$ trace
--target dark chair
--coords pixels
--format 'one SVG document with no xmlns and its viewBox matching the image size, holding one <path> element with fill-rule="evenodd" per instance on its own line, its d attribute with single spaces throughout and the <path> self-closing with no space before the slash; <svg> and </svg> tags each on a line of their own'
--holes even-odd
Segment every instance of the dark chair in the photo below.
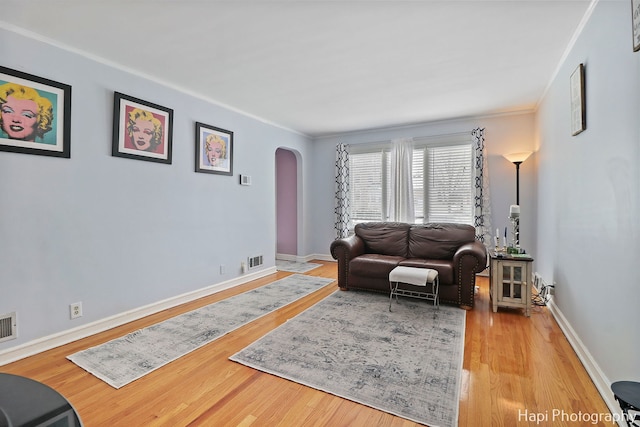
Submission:
<svg viewBox="0 0 640 427">
<path fill-rule="evenodd" d="M 612 383 L 611 387 L 615 398 L 618 402 L 623 412 L 626 423 L 630 427 L 640 427 L 640 424 L 636 423 L 636 421 L 640 421 L 640 383 L 631 381 L 620 381 Z M 629 411 L 637 412 L 637 414 L 629 414 Z"/>
</svg>

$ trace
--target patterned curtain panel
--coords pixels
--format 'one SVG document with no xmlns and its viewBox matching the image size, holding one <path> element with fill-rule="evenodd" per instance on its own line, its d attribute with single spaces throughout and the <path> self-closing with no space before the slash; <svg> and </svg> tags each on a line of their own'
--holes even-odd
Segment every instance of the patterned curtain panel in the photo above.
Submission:
<svg viewBox="0 0 640 427">
<path fill-rule="evenodd" d="M 336 168 L 335 213 L 335 227 L 337 239 L 347 237 L 349 233 L 348 226 L 350 221 L 349 204 L 349 158 L 348 145 L 341 143 L 336 146 Z"/>
<path fill-rule="evenodd" d="M 483 243 L 489 248 L 492 242 L 491 229 L 491 212 L 489 192 L 489 184 L 487 164 L 487 156 L 486 149 L 484 145 L 484 128 L 475 128 L 472 132 L 475 154 L 475 169 L 476 173 L 475 180 L 475 206 L 474 223 L 476 231 L 476 238 Z"/>
</svg>

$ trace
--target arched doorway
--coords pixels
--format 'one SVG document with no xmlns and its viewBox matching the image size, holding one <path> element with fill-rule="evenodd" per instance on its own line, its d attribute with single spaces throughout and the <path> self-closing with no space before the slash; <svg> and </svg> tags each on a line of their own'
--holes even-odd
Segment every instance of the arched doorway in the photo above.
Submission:
<svg viewBox="0 0 640 427">
<path fill-rule="evenodd" d="M 298 252 L 298 159 L 295 152 L 279 147 L 276 151 L 276 255 L 277 259 L 296 260 Z"/>
</svg>

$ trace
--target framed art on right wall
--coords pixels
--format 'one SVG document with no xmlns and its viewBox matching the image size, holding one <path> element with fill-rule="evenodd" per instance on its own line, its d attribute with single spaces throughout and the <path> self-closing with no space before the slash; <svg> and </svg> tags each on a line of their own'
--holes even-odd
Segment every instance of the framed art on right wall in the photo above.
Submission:
<svg viewBox="0 0 640 427">
<path fill-rule="evenodd" d="M 633 48 L 634 52 L 639 51 L 640 49 L 640 0 L 631 0 L 632 12 L 632 28 L 633 44 Z"/>
<path fill-rule="evenodd" d="M 584 64 L 580 64 L 571 75 L 570 80 L 571 113 L 571 130 L 573 137 L 586 129 L 586 113 L 585 90 L 585 79 Z"/>
</svg>

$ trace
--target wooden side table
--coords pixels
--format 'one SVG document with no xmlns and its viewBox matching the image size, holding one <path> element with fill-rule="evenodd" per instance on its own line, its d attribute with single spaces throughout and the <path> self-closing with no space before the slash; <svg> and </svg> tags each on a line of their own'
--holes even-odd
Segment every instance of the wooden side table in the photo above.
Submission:
<svg viewBox="0 0 640 427">
<path fill-rule="evenodd" d="M 531 308 L 532 268 L 533 258 L 526 255 L 513 255 L 490 253 L 490 288 L 491 304 L 493 312 L 496 312 L 498 307 L 523 308 L 526 316 L 529 317 Z"/>
</svg>

